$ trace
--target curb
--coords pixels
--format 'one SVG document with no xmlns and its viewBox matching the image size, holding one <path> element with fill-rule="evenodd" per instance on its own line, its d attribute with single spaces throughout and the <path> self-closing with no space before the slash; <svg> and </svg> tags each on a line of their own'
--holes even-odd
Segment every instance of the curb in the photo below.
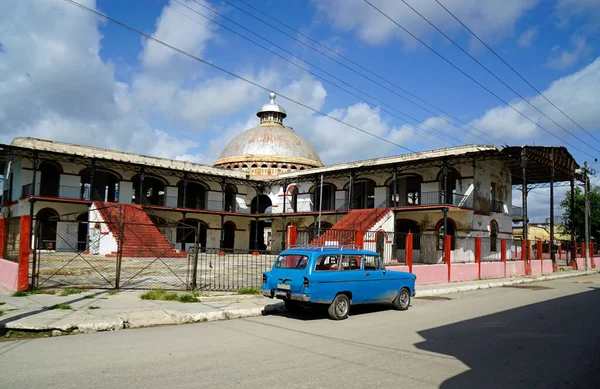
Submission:
<svg viewBox="0 0 600 389">
<path fill-rule="evenodd" d="M 438 289 L 425 290 L 421 292 L 416 288 L 416 298 L 423 297 L 427 297 L 448 294 L 470 291 L 473 291 L 500 287 L 520 284 L 554 280 L 568 278 L 590 275 L 599 273 L 600 271 L 583 271 L 572 274 L 561 274 L 557 275 L 541 276 L 534 278 L 527 278 L 504 281 L 484 283 L 476 285 L 470 285 L 460 286 Z"/>
</svg>

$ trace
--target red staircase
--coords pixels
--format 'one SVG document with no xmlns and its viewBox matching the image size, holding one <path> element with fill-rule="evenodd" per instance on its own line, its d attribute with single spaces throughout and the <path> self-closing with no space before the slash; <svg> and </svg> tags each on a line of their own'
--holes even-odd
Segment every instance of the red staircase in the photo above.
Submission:
<svg viewBox="0 0 600 389">
<path fill-rule="evenodd" d="M 166 257 L 171 258 L 176 257 L 185 258 L 188 254 L 174 250 L 166 238 L 158 229 L 151 220 L 145 211 L 140 205 L 130 204 L 109 205 L 99 202 L 95 202 L 96 207 L 118 243 L 121 239 L 120 232 L 121 221 L 123 224 L 123 242 L 122 253 L 123 257 L 147 257 L 151 258 L 160 257 Z M 117 252 L 113 252 L 105 256 L 109 257 L 117 257 Z"/>
<path fill-rule="evenodd" d="M 321 245 L 328 241 L 336 241 L 343 245 L 353 244 L 356 240 L 356 232 L 359 231 L 365 232 L 371 230 L 381 218 L 388 214 L 389 209 L 384 209 L 376 208 L 374 209 L 370 209 L 352 210 L 347 214 L 328 230 L 323 233 L 320 238 L 316 238 L 311 241 L 311 244 L 316 245 Z"/>
</svg>

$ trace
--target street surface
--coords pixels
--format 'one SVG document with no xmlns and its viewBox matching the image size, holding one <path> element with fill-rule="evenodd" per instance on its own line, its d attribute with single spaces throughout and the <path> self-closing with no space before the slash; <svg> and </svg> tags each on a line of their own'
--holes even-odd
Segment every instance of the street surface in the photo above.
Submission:
<svg viewBox="0 0 600 389">
<path fill-rule="evenodd" d="M 339 322 L 329 320 L 324 313 L 311 313 L 300 316 L 274 315 L 255 318 L 167 327 L 160 327 L 0 343 L 0 380 L 3 388 L 229 388 L 458 388 L 600 388 L 600 274 L 524 285 L 448 295 L 449 300 L 415 299 L 409 311 L 399 312 L 382 307 L 354 309 L 349 319 Z"/>
</svg>

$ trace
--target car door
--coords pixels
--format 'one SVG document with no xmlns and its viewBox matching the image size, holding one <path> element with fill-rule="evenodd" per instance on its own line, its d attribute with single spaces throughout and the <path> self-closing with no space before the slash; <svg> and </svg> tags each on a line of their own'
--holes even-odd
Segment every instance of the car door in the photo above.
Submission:
<svg viewBox="0 0 600 389">
<path fill-rule="evenodd" d="M 344 254 L 341 259 L 341 269 L 339 273 L 342 278 L 342 282 L 339 286 L 340 290 L 342 289 L 350 291 L 352 294 L 352 304 L 362 304 L 365 300 L 365 278 L 364 273 L 361 268 L 360 256 L 352 254 Z"/>
<path fill-rule="evenodd" d="M 388 302 L 390 292 L 388 289 L 392 288 L 392 283 L 388 281 L 380 257 L 372 255 L 364 255 L 362 258 L 362 268 L 365 280 L 365 302 L 369 303 Z"/>
</svg>

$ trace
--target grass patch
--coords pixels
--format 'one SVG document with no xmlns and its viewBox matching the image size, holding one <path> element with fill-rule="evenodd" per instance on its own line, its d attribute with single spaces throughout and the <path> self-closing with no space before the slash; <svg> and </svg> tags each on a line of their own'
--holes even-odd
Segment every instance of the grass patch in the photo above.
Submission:
<svg viewBox="0 0 600 389">
<path fill-rule="evenodd" d="M 52 331 L 29 331 L 7 330 L 0 330 L 0 341 L 6 340 L 17 339 L 32 339 L 44 337 L 52 337 Z"/>
<path fill-rule="evenodd" d="M 64 288 L 59 295 L 62 296 L 68 296 L 74 294 L 78 294 L 84 292 L 80 289 L 67 287 L 68 288 Z"/>
<path fill-rule="evenodd" d="M 13 293 L 12 296 L 15 297 L 26 297 L 24 296 L 43 294 L 52 295 L 56 294 L 56 290 L 49 290 L 41 289 L 43 290 L 23 291 L 18 291 Z"/>
<path fill-rule="evenodd" d="M 161 288 L 157 288 L 146 292 L 139 296 L 141 299 L 146 300 L 174 301 L 178 301 L 184 303 L 193 303 L 198 302 L 197 296 L 198 296 L 197 292 L 179 294 L 175 292 L 168 292 Z"/>
<path fill-rule="evenodd" d="M 110 290 L 108 293 L 108 295 L 116 295 L 118 292 L 118 290 Z"/>
<path fill-rule="evenodd" d="M 4 302 L 0 302 L 0 306 L 4 305 L 6 303 Z"/>
<path fill-rule="evenodd" d="M 68 304 L 56 304 L 58 305 L 54 305 L 51 309 L 67 310 L 71 310 L 72 309 L 70 305 Z"/>
<path fill-rule="evenodd" d="M 30 294 L 24 291 L 17 291 L 12 294 L 13 297 L 24 297 L 29 295 Z"/>
<path fill-rule="evenodd" d="M 0 316 L 3 316 L 5 312 L 5 311 L 0 309 Z"/>
<path fill-rule="evenodd" d="M 96 309 L 100 309 L 100 307 L 98 306 L 89 306 L 88 309 L 92 310 Z"/>
<path fill-rule="evenodd" d="M 256 295 L 260 294 L 260 289 L 257 287 L 246 287 L 239 289 L 236 293 L 236 294 L 241 295 Z"/>
<path fill-rule="evenodd" d="M 91 299 L 95 297 L 95 295 L 86 295 L 85 294 L 84 299 Z"/>
</svg>

